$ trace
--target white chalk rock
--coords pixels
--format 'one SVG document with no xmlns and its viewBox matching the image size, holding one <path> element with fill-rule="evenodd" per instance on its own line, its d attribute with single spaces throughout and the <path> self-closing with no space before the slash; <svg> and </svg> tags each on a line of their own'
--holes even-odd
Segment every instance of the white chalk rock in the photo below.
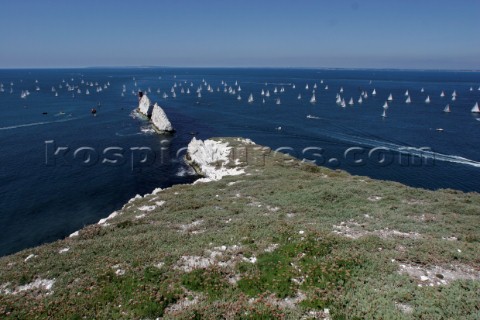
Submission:
<svg viewBox="0 0 480 320">
<path fill-rule="evenodd" d="M 224 143 L 208 139 L 204 141 L 197 139 L 194 137 L 188 145 L 187 154 L 187 159 L 196 169 L 200 173 L 206 177 L 208 181 L 220 180 L 223 176 L 244 174 L 244 170 L 237 168 L 227 168 L 226 166 L 229 162 L 230 151 L 231 149 L 228 145 L 228 143 Z"/>
<path fill-rule="evenodd" d="M 149 108 L 151 104 L 151 103 L 147 95 L 143 95 L 139 102 L 138 108 L 139 112 L 146 116 L 149 116 Z"/>
<path fill-rule="evenodd" d="M 158 131 L 165 132 L 172 132 L 174 131 L 173 127 L 162 108 L 156 103 L 153 107 L 151 118 L 151 120 L 153 124 Z"/>
</svg>

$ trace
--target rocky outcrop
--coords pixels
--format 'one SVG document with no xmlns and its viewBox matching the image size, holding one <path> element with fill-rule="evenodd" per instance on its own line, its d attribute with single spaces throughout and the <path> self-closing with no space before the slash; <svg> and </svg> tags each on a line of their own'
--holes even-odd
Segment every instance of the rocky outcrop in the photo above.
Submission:
<svg viewBox="0 0 480 320">
<path fill-rule="evenodd" d="M 166 114 L 162 108 L 156 103 L 153 106 L 148 96 L 140 92 L 139 95 L 139 99 L 138 112 L 150 119 L 156 131 L 160 133 L 170 132 L 174 132 L 174 129 Z"/>
</svg>

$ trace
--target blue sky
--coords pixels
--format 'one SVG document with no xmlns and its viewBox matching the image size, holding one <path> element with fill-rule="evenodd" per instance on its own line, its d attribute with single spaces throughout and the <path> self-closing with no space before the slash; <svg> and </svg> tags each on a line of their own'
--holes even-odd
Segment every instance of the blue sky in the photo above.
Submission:
<svg viewBox="0 0 480 320">
<path fill-rule="evenodd" d="M 255 0 L 211 0 L 207 1 L 193 0 L 98 1 L 86 0 L 0 0 L 0 68 L 116 66 L 141 66 L 152 65 L 163 66 L 308 67 L 379 68 L 480 69 L 480 0 L 299 0 Z"/>
</svg>

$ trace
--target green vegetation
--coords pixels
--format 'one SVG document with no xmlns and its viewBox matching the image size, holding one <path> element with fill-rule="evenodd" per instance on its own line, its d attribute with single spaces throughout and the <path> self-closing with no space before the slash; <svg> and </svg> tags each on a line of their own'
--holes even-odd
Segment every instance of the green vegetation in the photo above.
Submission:
<svg viewBox="0 0 480 320">
<path fill-rule="evenodd" d="M 477 193 L 464 193 L 452 190 L 431 191 L 412 188 L 393 182 L 378 181 L 304 163 L 282 154 L 275 154 L 252 146 L 248 154 L 257 160 L 243 162 L 246 175 L 226 177 L 219 181 L 194 185 L 178 185 L 127 204 L 106 226 L 92 225 L 81 230 L 77 236 L 23 251 L 0 259 L 0 318 L 13 319 L 216 319 L 313 319 L 480 319 L 480 277 L 479 273 L 480 197 Z M 235 139 L 227 139 L 235 147 L 246 148 Z M 54 280 L 53 287 L 47 287 L 41 280 Z M 141 211 L 142 206 L 156 206 L 153 211 Z"/>
</svg>

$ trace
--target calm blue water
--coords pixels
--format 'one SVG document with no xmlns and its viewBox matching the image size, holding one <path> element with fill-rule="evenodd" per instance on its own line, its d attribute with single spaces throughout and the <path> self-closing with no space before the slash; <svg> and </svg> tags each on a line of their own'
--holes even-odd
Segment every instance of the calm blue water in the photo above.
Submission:
<svg viewBox="0 0 480 320">
<path fill-rule="evenodd" d="M 469 111 L 480 98 L 480 73 L 457 72 L 260 69 L 65 69 L 61 70 L 0 70 L 0 83 L 4 84 L 0 97 L 0 136 L 2 143 L 0 175 L 0 255 L 12 253 L 25 248 L 64 237 L 85 225 L 96 222 L 121 206 L 133 196 L 151 192 L 154 188 L 192 182 L 195 178 L 176 153 L 187 145 L 195 131 L 201 139 L 216 136 L 240 136 L 250 138 L 256 142 L 334 168 L 341 168 L 353 173 L 429 189 L 450 188 L 468 191 L 480 191 L 480 152 L 479 148 L 480 120 Z M 161 136 L 150 132 L 148 123 L 133 116 L 131 112 L 137 105 L 136 91 L 149 89 L 149 98 L 163 107 L 177 131 L 174 135 Z M 354 105 L 341 108 L 334 101 L 342 86 L 346 103 L 353 97 Z M 123 151 L 124 160 L 118 164 L 102 163 L 105 159 L 115 159 L 111 146 Z M 422 160 L 406 153 L 418 155 L 419 151 L 405 151 L 406 147 L 429 147 Z M 383 105 L 390 92 L 394 98 L 387 111 L 387 118 L 382 118 Z M 65 157 L 53 154 L 57 147 L 69 147 Z M 370 96 L 360 105 L 357 101 L 363 90 Z M 404 93 L 408 89 L 413 103 L 406 105 Z M 309 103 L 315 83 L 316 104 Z M 448 102 L 453 112 L 448 114 L 441 112 Z M 131 148 L 148 147 L 153 152 L 145 153 Z M 237 91 L 234 95 L 222 91 L 230 86 Z M 261 97 L 261 89 L 270 91 L 270 98 Z M 378 155 L 386 155 L 386 163 L 379 163 Z M 254 98 L 253 104 L 246 102 L 250 92 Z M 25 99 L 20 97 L 24 90 L 31 92 Z M 455 90 L 458 98 L 451 102 L 451 93 Z M 180 93 L 182 88 L 191 90 L 190 95 Z M 430 104 L 423 103 L 428 94 L 432 100 Z M 172 98 L 171 88 L 175 85 L 176 98 Z M 371 151 L 379 147 L 394 151 Z M 200 85 L 202 98 L 198 98 L 196 92 Z M 353 160 L 364 160 L 360 165 L 354 165 Z M 89 110 L 97 108 L 97 115 L 93 116 Z M 146 154 L 148 163 L 139 163 Z M 89 154 L 92 162 L 83 162 Z M 209 83 L 214 92 L 206 91 Z M 162 98 L 164 91 L 169 95 L 167 99 Z M 377 96 L 370 95 L 375 87 Z M 446 97 L 439 97 L 443 89 Z M 344 152 L 353 147 L 357 151 Z M 122 97 L 123 85 L 127 89 Z M 409 157 L 414 163 L 406 163 Z"/>
</svg>

